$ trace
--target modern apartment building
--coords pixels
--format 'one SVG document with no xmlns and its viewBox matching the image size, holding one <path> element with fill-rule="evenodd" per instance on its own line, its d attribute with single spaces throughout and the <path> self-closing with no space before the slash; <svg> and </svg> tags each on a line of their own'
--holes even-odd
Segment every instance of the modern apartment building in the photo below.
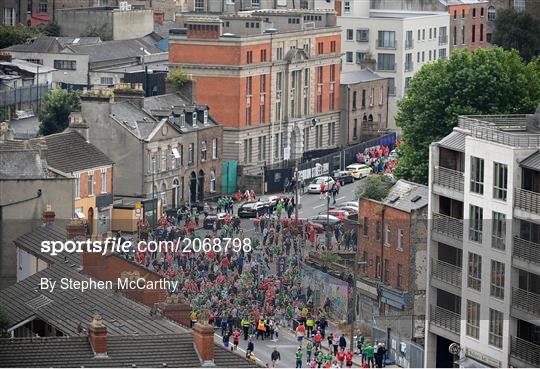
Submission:
<svg viewBox="0 0 540 369">
<path fill-rule="evenodd" d="M 451 367 L 457 360 L 462 368 L 474 365 L 498 367 L 540 367 L 540 108 L 535 115 L 485 116 L 462 116 L 454 131 L 430 147 L 429 208 L 431 221 L 428 249 L 428 281 L 425 364 L 429 367 Z M 450 355 L 449 348 L 452 343 L 458 344 L 452 346 L 456 355 Z"/>
<path fill-rule="evenodd" d="M 249 170 L 260 170 L 262 165 L 275 163 L 283 160 L 301 158 L 306 152 L 338 147 L 339 141 L 340 105 L 339 101 L 341 48 L 341 33 L 336 24 L 336 14 L 332 11 L 298 11 L 262 10 L 221 17 L 198 17 L 188 16 L 182 21 L 185 28 L 172 30 L 169 39 L 169 56 L 170 68 L 180 67 L 195 80 L 194 96 L 197 103 L 207 105 L 215 118 L 224 128 L 224 159 L 238 162 Z"/>
<path fill-rule="evenodd" d="M 369 2 L 359 1 L 344 1 L 342 7 L 342 16 L 338 18 L 338 25 L 342 27 L 343 72 L 348 72 L 369 67 L 375 70 L 380 76 L 388 78 L 389 99 L 388 128 L 395 129 L 395 116 L 397 108 L 397 103 L 406 93 L 411 77 L 425 64 L 441 58 L 447 58 L 449 51 L 448 33 L 449 25 L 449 15 L 445 12 L 433 12 L 390 10 L 369 10 Z"/>
</svg>

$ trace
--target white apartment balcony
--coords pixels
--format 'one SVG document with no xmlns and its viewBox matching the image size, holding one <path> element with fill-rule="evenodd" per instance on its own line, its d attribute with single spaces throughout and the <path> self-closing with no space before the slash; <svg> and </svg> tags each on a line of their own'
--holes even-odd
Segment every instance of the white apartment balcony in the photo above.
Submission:
<svg viewBox="0 0 540 369">
<path fill-rule="evenodd" d="M 430 327 L 430 331 L 437 334 L 454 341 L 459 342 L 460 329 L 461 325 L 461 319 L 460 314 L 446 309 L 439 306 L 430 305 L 430 317 L 429 321 Z"/>
<path fill-rule="evenodd" d="M 437 241 L 445 243 L 455 247 L 462 248 L 463 232 L 463 220 L 446 215 L 438 213 L 434 213 L 432 221 L 432 227 L 431 227 L 434 237 Z"/>
<path fill-rule="evenodd" d="M 533 292 L 518 288 L 514 287 L 512 291 L 512 315 L 520 319 L 531 322 L 537 323 L 540 319 L 540 295 Z"/>
<path fill-rule="evenodd" d="M 522 339 L 517 337 L 511 336 L 511 349 L 510 354 L 512 365 L 516 367 L 540 367 L 540 345 Z"/>
<path fill-rule="evenodd" d="M 464 183 L 464 175 L 462 172 L 438 166 L 434 168 L 434 173 L 433 183 L 446 189 L 450 189 L 462 195 L 457 197 L 461 201 L 463 201 Z"/>
<path fill-rule="evenodd" d="M 431 260 L 431 274 L 432 278 L 447 284 L 445 287 L 448 285 L 453 286 L 452 290 L 447 291 L 459 296 L 462 282 L 462 268 L 444 261 L 433 258 Z M 437 288 L 443 287 L 437 285 Z M 459 289 L 456 291 L 455 289 Z"/>
<path fill-rule="evenodd" d="M 528 213 L 536 215 L 540 215 L 540 193 L 535 192 L 520 188 L 516 188 L 514 193 L 515 199 L 514 206 L 519 209 Z"/>
<path fill-rule="evenodd" d="M 519 236 L 514 236 L 513 241 L 513 264 L 517 267 L 540 275 L 540 244 L 520 238 Z"/>
</svg>

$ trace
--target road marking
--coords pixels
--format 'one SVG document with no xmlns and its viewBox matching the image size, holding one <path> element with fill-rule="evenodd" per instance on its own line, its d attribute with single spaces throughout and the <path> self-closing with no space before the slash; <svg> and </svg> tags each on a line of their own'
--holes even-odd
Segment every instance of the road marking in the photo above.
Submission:
<svg viewBox="0 0 540 369">
<path fill-rule="evenodd" d="M 325 204 L 321 204 L 313 207 L 314 209 L 319 208 L 327 205 Z"/>
</svg>

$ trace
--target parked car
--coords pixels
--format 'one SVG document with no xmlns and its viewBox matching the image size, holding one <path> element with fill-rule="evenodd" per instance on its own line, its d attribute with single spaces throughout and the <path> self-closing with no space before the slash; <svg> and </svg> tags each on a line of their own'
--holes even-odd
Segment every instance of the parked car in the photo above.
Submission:
<svg viewBox="0 0 540 369">
<path fill-rule="evenodd" d="M 241 218 L 245 218 L 256 217 L 257 215 L 261 215 L 267 212 L 268 207 L 266 203 L 261 201 L 250 201 L 252 202 L 247 202 L 241 205 L 238 209 L 238 216 Z"/>
<path fill-rule="evenodd" d="M 346 171 L 347 169 L 355 179 L 359 179 L 367 176 L 373 172 L 372 168 L 365 164 L 359 164 L 355 163 L 350 165 L 346 167 Z"/>
<path fill-rule="evenodd" d="M 349 206 L 339 206 L 338 209 L 340 210 L 344 210 L 348 212 L 350 216 L 351 215 L 354 214 L 358 214 L 358 209 L 357 207 Z"/>
<path fill-rule="evenodd" d="M 327 221 L 329 225 L 333 225 L 337 223 L 341 222 L 341 219 L 333 215 L 319 214 L 309 218 L 309 221 L 313 223 L 317 223 L 323 225 L 323 226 L 327 224 Z"/>
<path fill-rule="evenodd" d="M 357 201 L 349 201 L 339 205 L 341 206 L 339 207 L 344 207 L 346 206 L 356 208 L 357 213 L 359 209 L 359 202 Z"/>
<path fill-rule="evenodd" d="M 216 213 L 208 214 L 204 219 L 203 225 L 204 229 L 213 229 L 214 222 L 215 223 L 217 223 L 217 229 L 221 229 L 221 228 L 225 222 L 225 218 L 228 214 L 221 212 L 223 213 Z"/>
<path fill-rule="evenodd" d="M 342 209 L 330 209 L 330 210 L 322 212 L 318 215 L 322 215 L 329 214 L 332 216 L 336 217 L 341 220 L 346 220 L 350 213 L 346 210 Z"/>
<path fill-rule="evenodd" d="M 349 171 L 336 171 L 334 175 L 334 177 L 335 181 L 339 181 L 342 186 L 349 183 L 353 183 L 354 182 L 354 178 Z"/>
<path fill-rule="evenodd" d="M 321 193 L 321 183 L 325 182 L 326 184 L 326 188 L 325 192 L 334 185 L 335 181 L 331 177 L 327 176 L 323 176 L 315 178 L 315 180 L 310 183 L 308 187 L 308 193 L 317 194 Z"/>
<path fill-rule="evenodd" d="M 262 200 L 266 205 L 266 206 L 272 210 L 276 209 L 275 208 L 275 207 L 281 198 L 280 196 L 274 195 L 270 195 L 267 200 Z"/>
</svg>

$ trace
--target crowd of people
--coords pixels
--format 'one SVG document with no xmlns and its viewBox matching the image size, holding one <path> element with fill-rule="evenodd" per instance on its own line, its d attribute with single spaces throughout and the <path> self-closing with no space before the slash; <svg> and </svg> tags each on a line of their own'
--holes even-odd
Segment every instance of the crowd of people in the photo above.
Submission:
<svg viewBox="0 0 540 369">
<path fill-rule="evenodd" d="M 397 141 L 392 147 L 385 145 L 379 145 L 365 149 L 363 153 L 357 153 L 356 158 L 357 163 L 361 164 L 365 164 L 371 167 L 374 173 L 382 173 L 391 174 L 396 166 L 397 164 L 396 155 L 390 155 L 393 149 L 394 149 L 400 144 Z"/>
</svg>

